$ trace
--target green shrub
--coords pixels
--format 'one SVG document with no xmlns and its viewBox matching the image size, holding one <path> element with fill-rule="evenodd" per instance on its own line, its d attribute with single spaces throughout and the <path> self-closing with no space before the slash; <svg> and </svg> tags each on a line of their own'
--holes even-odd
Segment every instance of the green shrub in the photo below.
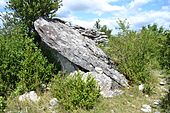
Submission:
<svg viewBox="0 0 170 113">
<path fill-rule="evenodd" d="M 118 65 L 118 69 L 129 79 L 131 83 L 139 84 L 142 83 L 149 83 L 152 77 L 151 77 L 150 73 L 151 69 L 155 68 L 159 68 L 160 44 L 160 39 L 164 36 L 158 31 L 160 30 L 153 30 L 151 25 L 151 27 L 145 28 L 138 32 L 130 31 L 125 31 L 117 36 L 113 36 L 110 40 L 108 45 L 108 49 L 105 50 Z"/>
<path fill-rule="evenodd" d="M 63 107 L 67 110 L 75 110 L 79 108 L 88 109 L 93 108 L 96 102 L 99 97 L 99 89 L 96 84 L 96 82 L 93 78 L 89 76 L 86 81 L 82 80 L 82 76 L 79 72 L 77 75 L 71 76 L 65 78 L 57 76 L 55 78 L 52 85 L 52 92 L 54 95 L 59 101 Z"/>
<path fill-rule="evenodd" d="M 60 8 L 61 4 L 61 0 L 9 0 L 7 8 L 10 10 L 12 10 L 14 13 L 14 17 L 19 18 L 28 28 L 30 33 L 33 29 L 34 29 L 33 22 L 40 17 L 47 17 L 54 16 L 55 12 Z M 35 36 L 34 38 L 36 38 Z"/>
<path fill-rule="evenodd" d="M 167 78 L 169 78 L 168 80 L 170 80 L 170 76 L 169 77 L 170 71 L 170 30 L 168 30 L 164 33 L 165 37 L 166 38 L 162 38 L 163 43 L 162 44 L 160 52 L 161 52 L 160 61 L 160 62 L 162 69 L 165 69 L 167 73 Z M 169 113 L 170 109 L 170 88 L 169 86 L 169 91 L 165 97 L 163 98 L 162 99 L 161 105 L 162 111 L 162 112 Z"/>
<path fill-rule="evenodd" d="M 6 103 L 4 97 L 0 96 L 0 111 L 1 113 L 4 112 L 5 106 L 6 108 Z"/>
<path fill-rule="evenodd" d="M 144 93 L 150 95 L 152 94 L 154 90 L 154 86 L 152 84 L 146 83 L 148 84 L 144 84 L 143 94 Z"/>
<path fill-rule="evenodd" d="M 169 88 L 169 93 L 163 98 L 162 99 L 161 104 L 160 108 L 161 107 L 163 112 L 165 113 L 169 113 L 170 109 L 170 90 Z"/>
<path fill-rule="evenodd" d="M 160 63 L 163 69 L 166 69 L 169 74 L 170 66 L 170 31 L 166 31 L 164 34 L 164 38 L 161 39 L 163 43 L 162 44 L 160 52 L 161 52 L 160 59 Z"/>
<path fill-rule="evenodd" d="M 53 67 L 53 65 L 49 64 L 46 59 L 42 54 L 41 52 L 36 46 L 31 38 L 27 37 L 26 33 L 24 33 L 23 29 L 25 29 L 21 26 L 14 28 L 8 35 L 0 35 L 0 96 L 7 96 L 11 94 L 11 92 L 18 94 L 25 91 L 30 90 L 34 90 L 43 83 L 47 83 L 51 79 L 53 75 L 52 71 Z"/>
</svg>

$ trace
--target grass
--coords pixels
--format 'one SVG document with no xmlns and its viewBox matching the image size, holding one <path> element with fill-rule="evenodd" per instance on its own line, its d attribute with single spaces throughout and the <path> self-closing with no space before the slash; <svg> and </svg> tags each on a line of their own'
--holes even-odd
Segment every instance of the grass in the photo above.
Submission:
<svg viewBox="0 0 170 113">
<path fill-rule="evenodd" d="M 40 96 L 40 98 L 39 102 L 36 103 L 28 101 L 21 102 L 17 99 L 19 98 L 17 97 L 13 99 L 9 98 L 11 99 L 8 99 L 8 105 L 6 109 L 7 112 L 11 111 L 9 112 L 14 113 L 51 113 L 52 111 L 52 109 L 49 109 L 49 102 L 52 97 L 50 93 L 48 92 Z"/>
<path fill-rule="evenodd" d="M 124 94 L 122 95 L 111 98 L 102 98 L 100 103 L 97 104 L 99 105 L 96 105 L 95 109 L 88 111 L 86 111 L 80 110 L 80 113 L 142 113 L 140 109 L 141 109 L 142 105 L 147 104 L 153 106 L 153 104 L 154 100 L 158 100 L 162 98 L 166 93 L 166 92 L 162 90 L 163 88 L 161 87 L 166 87 L 167 89 L 167 86 L 161 86 L 160 87 L 158 78 L 161 77 L 165 76 L 161 74 L 160 71 L 155 71 L 155 69 L 152 73 L 154 74 L 154 78 L 155 78 L 153 85 L 155 86 L 152 94 L 148 98 L 147 95 L 138 90 L 138 86 L 134 86 L 129 88 L 129 89 L 124 90 Z M 159 107 L 154 106 L 156 107 L 152 108 L 152 112 L 160 111 Z"/>
<path fill-rule="evenodd" d="M 90 110 L 86 110 L 80 109 L 74 111 L 71 113 L 142 113 L 140 109 L 141 109 L 142 105 L 146 104 L 149 105 L 153 106 L 153 104 L 154 100 L 158 100 L 162 98 L 166 93 L 163 89 L 165 87 L 167 88 L 167 86 L 161 86 L 159 84 L 159 78 L 163 78 L 165 76 L 159 71 L 155 71 L 155 70 L 151 72 L 155 75 L 154 76 L 155 80 L 152 81 L 154 82 L 153 85 L 155 86 L 152 94 L 148 97 L 143 92 L 138 90 L 138 86 L 134 86 L 129 88 L 130 89 L 124 89 L 124 94 L 122 94 L 122 95 L 110 98 L 101 98 L 99 102 L 96 104 L 94 108 Z M 49 93 L 45 93 L 40 96 L 41 98 L 39 102 L 38 103 L 34 103 L 26 102 L 22 103 L 17 100 L 17 98 L 10 100 L 8 100 L 8 105 L 7 110 L 10 111 L 14 111 L 11 113 L 50 113 L 53 111 L 48 109 L 49 104 L 49 100 L 52 98 L 50 93 L 48 92 Z M 68 113 L 68 112 L 64 110 L 62 106 L 57 106 L 59 107 L 55 108 L 56 113 Z M 152 112 L 160 111 L 159 107 L 154 107 L 153 109 L 152 107 Z M 15 112 L 18 111 L 18 110 L 23 112 Z"/>
</svg>

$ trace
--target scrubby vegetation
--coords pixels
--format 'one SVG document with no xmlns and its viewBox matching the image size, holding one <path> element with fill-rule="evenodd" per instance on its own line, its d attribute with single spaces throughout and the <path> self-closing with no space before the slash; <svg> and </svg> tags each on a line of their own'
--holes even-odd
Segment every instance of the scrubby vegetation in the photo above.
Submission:
<svg viewBox="0 0 170 113">
<path fill-rule="evenodd" d="M 17 95 L 24 92 L 25 91 L 30 90 L 34 90 L 38 87 L 43 83 L 46 84 L 49 82 L 53 75 L 52 68 L 53 70 L 53 65 L 49 64 L 47 60 L 42 54 L 40 50 L 36 46 L 31 38 L 27 37 L 27 34 L 23 33 L 21 25 L 17 27 L 11 31 L 10 35 L 1 36 L 0 39 L 0 54 L 1 52 L 0 59 L 0 95 L 6 97 L 12 94 L 13 93 Z"/>
<path fill-rule="evenodd" d="M 43 94 L 39 89 L 42 84 L 51 84 L 51 89 L 49 92 L 60 101 L 61 108 L 63 108 L 67 111 L 72 111 L 80 109 L 84 111 L 86 110 L 93 109 L 98 101 L 99 97 L 99 89 L 96 84 L 96 82 L 93 78 L 89 77 L 86 81 L 82 80 L 82 76 L 80 73 L 72 77 L 68 77 L 62 74 L 57 74 L 60 70 L 56 68 L 56 66 L 50 63 L 44 54 L 42 53 L 41 48 L 37 40 L 38 36 L 34 30 L 33 23 L 38 17 L 43 16 L 47 18 L 53 17 L 53 14 L 57 11 L 60 6 L 61 0 L 46 0 L 42 2 L 38 0 L 39 1 L 34 2 L 26 0 L 9 0 L 8 9 L 14 11 L 14 13 L 8 13 L 2 17 L 3 19 L 3 27 L 0 31 L 0 112 L 5 112 L 5 107 L 9 108 L 14 103 L 16 98 L 22 93 L 32 90 L 38 90 Z M 162 27 L 157 27 L 157 24 L 149 25 L 144 27 L 138 31 L 134 31 L 129 29 L 129 24 L 125 21 L 118 20 L 118 23 L 120 32 L 116 35 L 111 34 L 112 30 L 105 25 L 104 26 L 100 25 L 99 19 L 95 24 L 96 29 L 106 33 L 109 38 L 108 44 L 99 45 L 112 59 L 117 65 L 117 69 L 126 76 L 129 81 L 130 85 L 135 87 L 140 84 L 144 84 L 144 88 L 143 93 L 151 95 L 153 94 L 155 85 L 156 78 L 151 71 L 156 70 L 165 70 L 168 75 L 170 72 L 170 30 L 166 30 Z M 169 102 L 170 104 L 170 99 L 169 93 L 163 98 L 162 105 L 163 111 L 166 112 L 170 111 Z M 13 106 L 13 111 L 16 108 L 17 111 L 19 107 L 26 105 L 21 105 L 19 106 Z M 36 108 L 33 108 L 37 113 L 44 110 L 37 111 Z M 25 104 L 31 106 L 29 103 Z M 12 104 L 8 101 L 11 100 Z M 127 96 L 125 93 L 125 99 Z"/>
<path fill-rule="evenodd" d="M 17 19 L 18 17 L 22 23 L 24 23 L 27 28 L 27 32 L 30 36 L 34 30 L 33 22 L 40 17 L 45 17 L 47 18 L 55 16 L 55 12 L 60 8 L 61 4 L 61 0 L 35 0 L 37 1 L 31 0 L 9 0 L 8 7 L 7 5 L 8 10 L 10 10 L 14 11 L 14 15 Z"/>
<path fill-rule="evenodd" d="M 82 75 L 79 73 L 66 77 L 61 77 L 61 75 L 55 76 L 52 86 L 52 92 L 55 98 L 56 97 L 60 101 L 63 107 L 67 110 L 72 111 L 80 108 L 84 109 L 88 109 L 86 110 L 93 108 L 98 99 L 100 95 L 99 93 L 100 91 L 98 86 L 97 85 L 95 80 L 89 75 L 85 81 L 82 79 Z"/>
<path fill-rule="evenodd" d="M 111 58 L 117 63 L 118 67 L 119 70 L 129 79 L 132 84 L 150 83 L 152 78 L 150 74 L 150 71 L 155 68 L 159 68 L 160 50 L 161 44 L 162 46 L 161 39 L 161 38 L 165 38 L 165 37 L 161 31 L 160 33 L 158 28 L 152 29 L 154 27 L 158 27 L 155 25 L 152 26 L 144 27 L 143 29 L 137 32 L 135 31 L 129 30 L 125 28 L 119 28 L 123 31 L 116 36 L 114 36 L 110 37 L 109 43 L 106 51 Z"/>
<path fill-rule="evenodd" d="M 163 70 L 164 69 L 165 69 L 167 74 L 168 74 L 167 77 L 166 76 L 168 82 L 170 82 L 170 74 L 169 76 L 170 72 L 170 30 L 168 30 L 164 32 L 164 36 L 167 37 L 162 39 L 162 43 L 163 43 L 161 48 L 160 51 L 161 51 L 160 54 L 161 52 L 160 56 L 161 60 L 160 58 L 160 64 Z M 169 91 L 166 96 L 162 99 L 161 107 L 163 112 L 168 113 L 169 113 L 170 109 L 170 83 L 168 84 L 169 86 Z"/>
<path fill-rule="evenodd" d="M 170 60 L 169 49 L 170 42 L 169 41 L 170 37 L 169 30 L 166 30 L 162 27 L 158 28 L 156 24 L 150 25 L 143 27 L 140 31 L 136 32 L 138 31 L 129 30 L 129 26 L 125 19 L 125 21 L 123 21 L 119 20 L 118 23 L 120 31 L 118 34 L 119 35 L 109 36 L 109 43 L 104 46 L 100 45 L 106 53 L 110 56 L 117 65 L 119 71 L 123 73 L 128 79 L 130 84 L 132 85 L 137 84 L 144 84 L 144 88 L 143 92 L 150 95 L 154 92 L 154 88 L 155 76 L 153 76 L 152 71 L 153 70 L 158 70 L 163 69 L 161 70 L 166 70 L 167 75 L 169 74 L 169 69 L 170 65 L 169 64 Z M 165 110 L 165 111 L 169 111 L 169 103 L 170 103 L 168 93 L 167 95 L 163 100 L 163 104 L 162 104 Z M 167 78 L 170 76 L 165 76 Z"/>
</svg>

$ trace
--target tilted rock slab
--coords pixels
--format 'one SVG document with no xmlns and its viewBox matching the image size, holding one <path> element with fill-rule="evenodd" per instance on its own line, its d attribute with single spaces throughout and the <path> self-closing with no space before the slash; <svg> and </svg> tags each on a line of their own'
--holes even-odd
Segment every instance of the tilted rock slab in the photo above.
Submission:
<svg viewBox="0 0 170 113">
<path fill-rule="evenodd" d="M 100 69 L 102 70 L 103 74 L 103 76 L 105 76 L 109 77 L 112 81 L 112 85 L 109 89 L 116 89 L 122 87 L 127 87 L 128 83 L 126 79 L 123 74 L 121 74 L 116 70 L 114 69 L 115 67 L 113 63 L 108 57 L 101 49 L 96 46 L 94 41 L 82 35 L 77 31 L 73 29 L 72 29 L 67 25 L 59 21 L 48 20 L 46 19 L 40 18 L 34 22 L 34 26 L 39 35 L 40 35 L 41 39 L 44 43 L 48 47 L 52 49 L 54 53 L 59 54 L 54 56 L 59 57 L 62 67 L 71 72 L 75 71 L 77 69 L 76 67 L 82 67 L 80 68 L 82 69 L 91 72 L 96 72 Z M 75 69 L 71 69 L 69 68 L 74 68 L 70 66 L 72 65 L 75 66 Z"/>
</svg>

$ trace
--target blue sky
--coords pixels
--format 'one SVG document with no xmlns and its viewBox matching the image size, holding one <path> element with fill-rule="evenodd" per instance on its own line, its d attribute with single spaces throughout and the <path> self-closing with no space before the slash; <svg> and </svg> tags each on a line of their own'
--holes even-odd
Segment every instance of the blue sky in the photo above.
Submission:
<svg viewBox="0 0 170 113">
<path fill-rule="evenodd" d="M 106 25 L 113 29 L 117 26 L 116 20 L 117 22 L 118 18 L 122 20 L 126 19 L 130 23 L 130 27 L 133 29 L 138 29 L 145 25 L 156 23 L 160 26 L 164 26 L 165 28 L 169 28 L 170 22 L 170 0 L 63 0 L 63 5 L 59 10 L 57 13 L 58 17 L 71 22 L 71 23 L 80 25 L 86 27 L 93 27 L 94 24 L 97 19 L 101 19 L 101 24 Z M 8 0 L 0 0 L 0 12 L 4 12 L 4 7 L 7 1 Z"/>
</svg>

